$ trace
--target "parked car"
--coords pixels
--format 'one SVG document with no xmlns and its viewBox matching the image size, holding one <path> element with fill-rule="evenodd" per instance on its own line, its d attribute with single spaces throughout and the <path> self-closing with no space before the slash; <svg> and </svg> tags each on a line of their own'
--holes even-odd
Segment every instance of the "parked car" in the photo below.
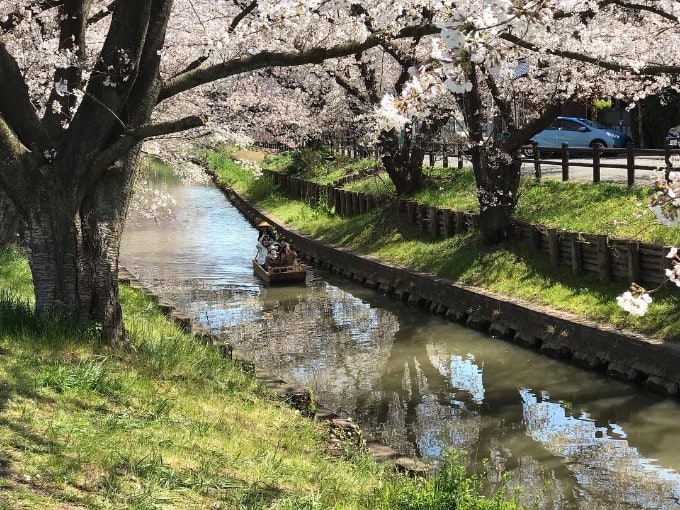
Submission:
<svg viewBox="0 0 680 510">
<path fill-rule="evenodd" d="M 561 147 L 563 143 L 567 143 L 569 147 L 594 147 L 598 145 L 604 148 L 625 148 L 631 139 L 626 133 L 607 127 L 587 119 L 572 117 L 557 117 L 554 123 L 548 128 L 540 132 L 532 138 L 539 146 L 552 147 Z"/>
<path fill-rule="evenodd" d="M 670 129 L 666 135 L 665 139 L 667 144 L 673 146 L 680 146 L 680 126 L 677 126 Z"/>
</svg>

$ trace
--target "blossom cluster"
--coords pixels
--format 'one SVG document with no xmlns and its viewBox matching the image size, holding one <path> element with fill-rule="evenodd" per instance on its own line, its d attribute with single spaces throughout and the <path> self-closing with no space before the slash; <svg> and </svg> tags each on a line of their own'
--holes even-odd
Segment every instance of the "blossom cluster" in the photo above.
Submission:
<svg viewBox="0 0 680 510">
<path fill-rule="evenodd" d="M 680 174 L 674 172 L 669 175 L 669 180 L 663 179 L 657 179 L 655 182 L 656 191 L 650 198 L 649 207 L 655 214 L 658 220 L 663 224 L 667 226 L 674 226 L 680 223 Z"/>
<path fill-rule="evenodd" d="M 636 316 L 644 316 L 650 303 L 653 301 L 646 289 L 636 284 L 632 284 L 631 289 L 616 298 L 618 305 L 624 310 Z"/>
<path fill-rule="evenodd" d="M 651 294 L 656 290 L 647 290 L 643 287 L 635 283 L 633 283 L 628 291 L 617 297 L 617 304 L 624 310 L 636 316 L 643 316 L 646 314 L 648 307 L 652 302 Z M 665 257 L 671 259 L 671 267 L 665 270 L 665 275 L 669 281 L 680 287 L 680 262 L 679 249 L 676 247 L 672 247 Z"/>
</svg>

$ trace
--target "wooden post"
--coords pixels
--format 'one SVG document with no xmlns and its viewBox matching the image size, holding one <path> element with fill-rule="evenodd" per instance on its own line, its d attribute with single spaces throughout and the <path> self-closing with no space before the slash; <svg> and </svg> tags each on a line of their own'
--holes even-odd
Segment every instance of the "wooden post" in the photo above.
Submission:
<svg viewBox="0 0 680 510">
<path fill-rule="evenodd" d="M 446 208 L 442 210 L 443 226 L 444 226 L 443 233 L 443 237 L 447 238 L 451 237 L 452 233 L 452 228 L 451 221 L 452 217 L 451 213 L 452 213 L 451 209 Z"/>
<path fill-rule="evenodd" d="M 569 181 L 569 157 L 568 144 L 563 142 L 562 147 L 562 181 Z"/>
<path fill-rule="evenodd" d="M 572 265 L 572 272 L 574 276 L 578 276 L 583 273 L 582 250 L 582 245 L 578 238 L 578 234 L 574 233 L 571 237 L 570 241 L 570 245 Z"/>
<path fill-rule="evenodd" d="M 601 160 L 600 162 L 601 150 L 601 145 L 597 144 L 593 147 L 593 183 L 600 183 L 601 171 Z"/>
<path fill-rule="evenodd" d="M 667 140 L 664 147 L 665 171 L 665 181 L 668 182 L 669 180 L 669 175 L 672 170 L 673 166 L 671 160 L 671 147 Z"/>
<path fill-rule="evenodd" d="M 601 281 L 606 282 L 611 282 L 611 264 L 608 246 L 608 237 L 605 235 L 597 235 L 598 269 Z"/>
<path fill-rule="evenodd" d="M 630 241 L 627 246 L 627 254 L 628 276 L 630 283 L 639 281 L 640 269 L 639 241 Z"/>
<path fill-rule="evenodd" d="M 418 230 L 421 232 L 427 232 L 427 226 L 425 221 L 426 217 L 427 219 L 429 206 L 425 204 L 418 204 Z"/>
<path fill-rule="evenodd" d="M 443 167 L 446 168 L 448 167 L 448 156 L 446 144 L 442 144 Z"/>
<path fill-rule="evenodd" d="M 410 224 L 413 225 L 416 223 L 416 204 L 414 201 L 410 200 L 406 202 L 408 219 Z"/>
<path fill-rule="evenodd" d="M 439 217 L 438 212 L 438 208 L 434 206 L 429 206 L 429 231 L 433 237 L 438 237 L 439 231 L 438 224 L 439 226 L 438 217 Z"/>
<path fill-rule="evenodd" d="M 456 232 L 458 233 L 462 233 L 466 231 L 466 228 L 465 213 L 461 211 L 457 211 L 455 212 L 456 224 Z"/>
<path fill-rule="evenodd" d="M 429 162 L 429 166 L 432 167 L 434 166 L 435 162 L 435 158 L 434 151 L 431 149 L 428 154 Z"/>
<path fill-rule="evenodd" d="M 560 260 L 560 249 L 559 240 L 556 229 L 548 229 L 547 233 L 548 239 L 548 243 L 550 259 L 551 266 L 555 267 L 559 266 Z"/>
<path fill-rule="evenodd" d="M 540 180 L 541 178 L 540 152 L 538 148 L 538 143 L 532 141 L 531 143 L 533 150 L 533 156 L 534 168 L 535 178 Z"/>
<path fill-rule="evenodd" d="M 635 165 L 633 145 L 632 142 L 629 142 L 626 147 L 627 157 L 627 186 L 633 186 L 635 182 Z"/>
<path fill-rule="evenodd" d="M 463 154 L 461 148 L 457 144 L 456 148 L 457 162 L 457 167 L 459 170 L 463 168 Z"/>
</svg>

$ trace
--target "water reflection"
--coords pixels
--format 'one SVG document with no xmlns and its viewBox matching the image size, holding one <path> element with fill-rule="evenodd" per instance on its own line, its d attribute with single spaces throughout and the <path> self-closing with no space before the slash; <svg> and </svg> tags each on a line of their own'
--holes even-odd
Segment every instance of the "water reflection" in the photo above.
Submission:
<svg viewBox="0 0 680 510">
<path fill-rule="evenodd" d="M 499 480 L 503 471 L 509 472 L 511 486 L 522 486 L 525 504 L 538 499 L 540 508 L 677 508 L 680 495 L 680 451 L 676 439 L 680 430 L 680 409 L 676 403 L 558 362 L 405 307 L 364 288 L 313 269 L 305 286 L 263 287 L 251 273 L 250 262 L 255 232 L 212 186 L 181 186 L 166 180 L 158 186 L 175 195 L 175 213 L 158 221 L 132 215 L 124 236 L 121 257 L 123 264 L 188 311 L 209 330 L 228 336 L 238 353 L 295 385 L 312 389 L 320 402 L 360 421 L 370 433 L 405 453 L 437 460 L 449 447 L 465 451 L 473 468 L 487 460 L 489 479 Z"/>
</svg>

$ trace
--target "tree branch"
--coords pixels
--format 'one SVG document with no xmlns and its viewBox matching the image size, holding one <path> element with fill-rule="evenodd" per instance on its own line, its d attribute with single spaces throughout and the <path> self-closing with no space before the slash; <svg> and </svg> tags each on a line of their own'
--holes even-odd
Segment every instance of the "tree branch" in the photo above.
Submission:
<svg viewBox="0 0 680 510">
<path fill-rule="evenodd" d="M 539 52 L 572 60 L 590 64 L 605 69 L 617 72 L 630 72 L 631 74 L 638 75 L 656 76 L 664 74 L 680 74 L 680 66 L 674 65 L 650 64 L 639 69 L 635 69 L 628 65 L 624 65 L 614 62 L 588 56 L 577 52 L 551 49 L 543 49 L 531 42 L 509 33 L 503 33 L 499 37 L 515 45 L 529 50 L 533 52 Z"/>
<path fill-rule="evenodd" d="M 67 83 L 69 90 L 80 87 L 82 76 L 82 69 L 81 64 L 85 59 L 87 49 L 86 44 L 86 35 L 87 23 L 86 19 L 92 0 L 65 0 L 60 10 L 59 23 L 60 27 L 59 50 L 77 55 L 77 59 L 65 68 L 55 67 L 53 79 L 54 83 Z M 50 94 L 43 118 L 43 126 L 53 139 L 59 137 L 63 131 L 61 122 L 70 115 L 71 108 L 75 107 L 76 99 L 74 95 L 69 93 L 64 94 L 57 91 L 55 86 Z M 55 103 L 59 105 L 58 109 L 53 107 Z"/>
<path fill-rule="evenodd" d="M 88 25 L 94 24 L 111 15 L 113 11 L 115 11 L 117 0 L 114 0 L 106 6 L 102 8 L 87 20 Z"/>
<path fill-rule="evenodd" d="M 130 131 L 116 142 L 110 145 L 106 150 L 99 154 L 94 163 L 93 168 L 103 170 L 121 158 L 125 152 L 141 141 L 147 138 L 161 136 L 173 133 L 184 131 L 205 125 L 207 121 L 206 116 L 195 116 L 195 115 L 172 121 L 143 125 Z"/>
<path fill-rule="evenodd" d="M 0 113 L 9 127 L 13 131 L 24 146 L 32 150 L 50 146 L 50 140 L 42 127 L 31 102 L 28 93 L 21 71 L 17 63 L 7 50 L 4 44 L 0 41 L 0 76 L 2 76 L 2 91 L 0 95 Z"/>
<path fill-rule="evenodd" d="M 367 50 L 380 44 L 383 38 L 377 35 L 371 35 L 362 42 L 354 42 L 341 44 L 326 48 L 315 48 L 301 52 L 263 52 L 253 55 L 247 55 L 240 58 L 201 69 L 197 69 L 178 75 L 167 82 L 159 97 L 159 102 L 192 88 L 234 75 L 267 67 L 289 67 L 322 62 L 327 59 L 343 57 Z M 394 38 L 408 38 L 439 33 L 441 29 L 433 25 L 420 25 L 402 29 Z"/>
<path fill-rule="evenodd" d="M 257 0 L 252 0 L 250 4 L 243 8 L 243 9 L 240 13 L 236 15 L 232 21 L 228 30 L 229 32 L 233 32 L 237 27 L 240 22 L 251 12 L 258 6 Z"/>
</svg>

